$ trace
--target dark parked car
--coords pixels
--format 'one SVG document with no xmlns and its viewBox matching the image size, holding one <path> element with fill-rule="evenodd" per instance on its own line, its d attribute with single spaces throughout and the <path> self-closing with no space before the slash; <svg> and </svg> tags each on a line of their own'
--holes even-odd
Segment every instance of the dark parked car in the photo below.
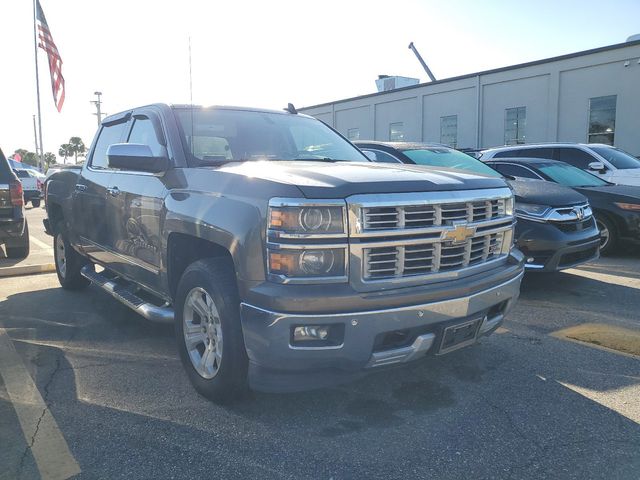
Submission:
<svg viewBox="0 0 640 480">
<path fill-rule="evenodd" d="M 289 108 L 286 112 L 227 107 L 204 107 L 156 105 L 131 109 L 104 119 L 81 170 L 63 170 L 49 176 L 46 189 L 47 231 L 54 235 L 55 264 L 61 286 L 78 290 L 91 282 L 148 319 L 174 323 L 179 353 L 191 382 L 201 394 L 218 401 L 230 400 L 249 386 L 261 390 L 288 390 L 318 387 L 355 377 L 372 370 L 462 348 L 495 331 L 518 297 L 524 259 L 513 247 L 513 194 L 503 179 L 451 171 L 448 175 L 406 165 L 373 164 L 354 146 L 323 123 Z"/>
<path fill-rule="evenodd" d="M 7 257 L 12 258 L 23 258 L 28 256 L 29 252 L 29 237 L 27 224 L 24 214 L 24 197 L 21 183 L 11 168 L 5 156 L 0 149 L 0 244 L 4 244 Z"/>
<path fill-rule="evenodd" d="M 640 244 L 640 187 L 612 184 L 580 169 L 562 162 L 532 158 L 517 158 L 517 162 L 506 158 L 487 162 L 487 164 L 506 175 L 522 178 L 542 179 L 573 188 L 587 197 L 594 211 L 598 227 L 601 233 L 601 249 L 602 253 L 611 252 L 620 240 Z"/>
<path fill-rule="evenodd" d="M 516 244 L 527 258 L 526 269 L 549 272 L 572 267 L 597 258 L 599 254 L 599 234 L 587 198 L 567 187 L 561 187 L 550 182 L 512 179 L 509 183 L 515 194 L 516 204 L 515 211 L 518 221 L 516 228 Z M 439 144 L 382 142 L 357 141 L 353 142 L 372 159 L 389 163 L 406 163 L 448 169 L 464 170 L 491 176 L 503 176 L 482 162 L 466 154 Z"/>
</svg>

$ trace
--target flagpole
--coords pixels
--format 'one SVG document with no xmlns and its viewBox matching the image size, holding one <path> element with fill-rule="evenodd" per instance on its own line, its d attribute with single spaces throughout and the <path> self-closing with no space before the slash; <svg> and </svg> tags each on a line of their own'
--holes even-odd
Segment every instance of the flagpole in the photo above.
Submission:
<svg viewBox="0 0 640 480">
<path fill-rule="evenodd" d="M 39 166 L 42 171 L 43 167 L 44 161 L 43 157 L 44 153 L 42 135 L 41 106 L 40 99 L 39 77 L 38 62 L 38 52 L 37 29 L 37 17 L 36 4 L 37 0 L 33 0 L 33 14 L 34 36 L 34 55 L 36 79 L 37 106 L 38 116 L 38 125 L 40 149 L 39 162 Z"/>
</svg>

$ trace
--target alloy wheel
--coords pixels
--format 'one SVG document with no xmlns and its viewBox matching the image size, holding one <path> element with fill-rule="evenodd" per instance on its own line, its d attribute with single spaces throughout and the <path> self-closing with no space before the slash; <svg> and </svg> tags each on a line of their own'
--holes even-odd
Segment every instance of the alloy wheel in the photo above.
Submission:
<svg viewBox="0 0 640 480">
<path fill-rule="evenodd" d="M 183 331 L 186 348 L 193 367 L 200 376 L 206 379 L 210 379 L 216 376 L 220 368 L 222 358 L 223 340 L 222 327 L 218 310 L 210 295 L 203 288 L 197 287 L 190 290 L 185 299 L 183 314 Z"/>
<path fill-rule="evenodd" d="M 55 247 L 55 256 L 57 263 L 59 273 L 62 278 L 66 278 L 66 267 L 67 267 L 65 246 L 63 237 L 61 233 L 58 233 L 56 238 Z"/>
</svg>

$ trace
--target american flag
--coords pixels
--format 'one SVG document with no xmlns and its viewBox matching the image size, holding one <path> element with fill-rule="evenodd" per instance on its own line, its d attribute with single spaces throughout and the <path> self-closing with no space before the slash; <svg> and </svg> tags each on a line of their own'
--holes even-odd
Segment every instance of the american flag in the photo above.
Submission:
<svg viewBox="0 0 640 480">
<path fill-rule="evenodd" d="M 36 0 L 36 11 L 38 38 L 38 47 L 42 48 L 47 53 L 51 78 L 51 83 L 54 102 L 58 111 L 61 111 L 65 98 L 65 83 L 62 74 L 62 60 L 53 39 L 39 0 Z"/>
</svg>

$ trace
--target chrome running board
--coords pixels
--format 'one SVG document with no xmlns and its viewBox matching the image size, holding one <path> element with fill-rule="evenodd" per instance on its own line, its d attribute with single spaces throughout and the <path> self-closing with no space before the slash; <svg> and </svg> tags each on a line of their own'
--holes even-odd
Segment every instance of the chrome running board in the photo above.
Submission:
<svg viewBox="0 0 640 480">
<path fill-rule="evenodd" d="M 85 266 L 81 270 L 81 275 L 97 286 L 104 290 L 116 299 L 148 320 L 157 323 L 169 324 L 174 322 L 174 312 L 171 307 L 159 306 L 153 304 L 141 298 L 124 285 L 118 283 L 117 278 L 110 278 L 102 274 L 95 271 L 94 266 L 90 264 Z"/>
</svg>

